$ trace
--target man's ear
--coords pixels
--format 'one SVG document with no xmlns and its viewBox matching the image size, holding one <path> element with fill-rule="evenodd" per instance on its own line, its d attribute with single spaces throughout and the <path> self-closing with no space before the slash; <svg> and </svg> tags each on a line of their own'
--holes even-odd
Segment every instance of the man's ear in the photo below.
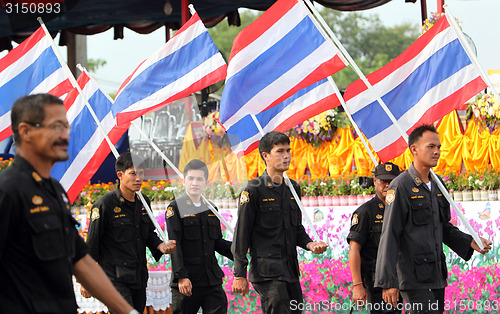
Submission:
<svg viewBox="0 0 500 314">
<path fill-rule="evenodd" d="M 18 126 L 18 131 L 20 142 L 31 142 L 31 132 L 32 128 L 29 124 L 24 122 L 20 122 Z"/>
<path fill-rule="evenodd" d="M 412 144 L 410 147 L 410 152 L 413 154 L 411 155 L 415 155 L 416 151 L 417 148 L 415 144 Z"/>
<path fill-rule="evenodd" d="M 120 182 L 123 176 L 123 171 L 118 171 L 117 174 L 118 180 L 119 178 Z"/>
</svg>

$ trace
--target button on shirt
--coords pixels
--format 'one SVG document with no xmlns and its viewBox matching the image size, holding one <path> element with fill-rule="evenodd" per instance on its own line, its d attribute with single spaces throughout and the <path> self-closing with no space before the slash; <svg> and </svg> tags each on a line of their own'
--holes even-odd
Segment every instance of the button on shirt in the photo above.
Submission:
<svg viewBox="0 0 500 314">
<path fill-rule="evenodd" d="M 429 289 L 440 289 L 446 287 L 447 269 L 442 243 L 444 243 L 464 259 L 468 260 L 472 256 L 473 250 L 470 245 L 473 237 L 460 231 L 450 223 L 451 216 L 449 204 L 431 177 L 432 186 L 430 190 L 419 176 L 412 163 L 409 169 L 404 172 L 392 181 L 388 189 L 386 197 L 386 206 L 383 225 L 376 266 L 375 286 L 385 288 L 400 288 L 400 290 Z"/>
</svg>

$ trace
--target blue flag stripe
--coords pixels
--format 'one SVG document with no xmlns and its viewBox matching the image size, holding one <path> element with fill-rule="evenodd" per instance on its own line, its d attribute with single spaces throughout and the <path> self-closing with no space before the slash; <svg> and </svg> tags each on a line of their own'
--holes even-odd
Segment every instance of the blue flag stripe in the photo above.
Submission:
<svg viewBox="0 0 500 314">
<path fill-rule="evenodd" d="M 54 72 L 60 68 L 61 66 L 56 56 L 51 47 L 46 48 L 36 60 L 20 73 L 5 84 L 0 87 L 0 98 L 3 104 L 11 104 L 8 106 L 0 106 L 0 116 L 3 115 L 9 111 L 13 103 L 20 97 L 30 93 L 43 81 Z"/>
<path fill-rule="evenodd" d="M 225 121 L 234 114 L 246 103 L 257 94 L 284 74 L 308 56 L 325 42 L 324 38 L 317 29 L 309 17 L 305 17 L 300 23 L 278 42 L 241 70 L 230 78 L 226 83 L 225 93 L 223 93 L 221 104 L 225 104 L 222 114 L 221 121 Z M 244 94 L 240 91 L 244 89 Z"/>
<path fill-rule="evenodd" d="M 145 70 L 131 81 L 123 90 L 114 103 L 113 114 L 115 115 L 135 103 L 147 97 L 168 85 L 178 80 L 187 73 L 188 73 L 210 58 L 219 53 L 212 40 L 208 32 L 204 32 L 175 52 L 160 60 Z M 154 80 L 149 79 L 154 75 Z M 189 58 L 185 57 L 189 54 Z M 126 97 L 121 96 L 126 95 Z"/>
<path fill-rule="evenodd" d="M 461 46 L 457 38 L 439 50 L 423 63 L 404 81 L 391 91 L 381 97 L 394 115 L 397 120 L 418 103 L 418 102 L 427 92 L 452 75 L 471 63 L 467 55 Z M 374 101 L 362 109 L 353 114 L 354 119 L 367 137 L 370 138 L 393 124 L 378 102 Z M 439 65 L 440 71 L 435 71 L 436 65 Z M 373 123 L 375 118 L 378 123 Z M 428 77 L 431 72 L 432 76 Z"/>
</svg>

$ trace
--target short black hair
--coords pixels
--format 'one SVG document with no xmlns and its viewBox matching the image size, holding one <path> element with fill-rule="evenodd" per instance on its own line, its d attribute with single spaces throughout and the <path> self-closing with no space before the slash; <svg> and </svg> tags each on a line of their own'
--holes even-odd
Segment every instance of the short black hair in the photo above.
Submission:
<svg viewBox="0 0 500 314">
<path fill-rule="evenodd" d="M 144 168 L 144 162 L 139 162 L 142 160 L 138 156 L 132 155 L 130 151 L 129 151 L 122 153 L 117 159 L 115 165 L 115 169 L 117 173 L 121 171 L 124 172 L 128 169 L 133 168 Z M 138 164 L 137 166 L 134 164 Z"/>
<path fill-rule="evenodd" d="M 27 122 L 31 124 L 42 123 L 45 118 L 45 111 L 44 106 L 49 105 L 64 105 L 63 101 L 57 97 L 50 94 L 34 94 L 32 95 L 24 96 L 16 100 L 11 109 L 11 126 L 13 133 L 14 142 L 19 143 L 19 132 L 18 127 L 21 122 Z"/>
<path fill-rule="evenodd" d="M 432 133 L 439 134 L 433 124 L 423 124 L 413 130 L 409 136 L 408 141 L 408 146 L 410 147 L 421 138 L 424 132 L 427 131 L 434 132 Z"/>
<path fill-rule="evenodd" d="M 258 145 L 259 153 L 262 159 L 265 161 L 263 156 L 263 152 L 270 153 L 273 147 L 278 144 L 290 144 L 290 140 L 288 136 L 286 134 L 276 131 L 271 131 L 263 136 Z"/>
<path fill-rule="evenodd" d="M 186 176 L 189 170 L 202 170 L 204 173 L 205 180 L 208 180 L 209 171 L 205 163 L 202 161 L 198 159 L 192 159 L 192 160 L 188 162 L 184 169 L 184 176 Z"/>
</svg>

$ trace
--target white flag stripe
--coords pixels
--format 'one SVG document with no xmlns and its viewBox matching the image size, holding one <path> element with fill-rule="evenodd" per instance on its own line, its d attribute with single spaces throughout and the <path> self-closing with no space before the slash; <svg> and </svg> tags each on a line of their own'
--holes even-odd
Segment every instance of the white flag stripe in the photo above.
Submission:
<svg viewBox="0 0 500 314">
<path fill-rule="evenodd" d="M 215 54 L 209 59 L 202 63 L 198 66 L 182 77 L 145 98 L 129 106 L 129 107 L 122 111 L 122 113 L 131 112 L 153 106 L 158 104 L 189 87 L 194 82 L 195 82 L 202 77 L 213 72 L 213 68 L 224 66 L 225 63 L 220 54 Z"/>
<path fill-rule="evenodd" d="M 428 45 L 418 54 L 411 60 L 390 74 L 383 80 L 373 85 L 375 93 L 378 95 L 384 95 L 388 93 L 397 86 L 404 81 L 420 66 L 439 50 L 457 38 L 450 27 L 437 35 L 433 41 L 433 45 Z M 376 100 L 372 92 L 367 89 L 349 100 L 349 107 L 353 116 L 354 114 Z"/>
<path fill-rule="evenodd" d="M 235 74 L 259 57 L 262 52 L 266 51 L 278 42 L 291 31 L 308 15 L 298 3 L 280 19 L 253 42 L 237 53 L 229 62 L 226 80 L 228 80 Z"/>
<path fill-rule="evenodd" d="M 248 114 L 248 107 L 255 109 L 255 112 L 260 112 L 267 108 L 269 104 L 274 102 L 283 94 L 277 94 L 275 89 L 285 86 L 296 86 L 306 77 L 314 71 L 322 64 L 331 59 L 331 52 L 333 44 L 326 40 L 322 45 L 309 55 L 298 63 L 274 82 L 267 86 L 254 96 L 224 123 L 225 127 L 229 127 Z"/>
<path fill-rule="evenodd" d="M 479 77 L 479 73 L 476 67 L 472 63 L 454 74 L 434 87 L 425 94 L 418 103 L 397 120 L 401 126 L 405 126 L 404 131 L 408 131 L 421 117 L 421 112 L 425 112 L 433 105 L 441 101 L 461 88 L 470 81 L 470 76 L 475 76 Z M 399 132 L 395 125 L 391 123 L 391 126 L 369 139 L 372 146 L 376 151 L 378 151 L 389 145 L 387 143 L 393 143 L 401 137 Z"/>
</svg>

